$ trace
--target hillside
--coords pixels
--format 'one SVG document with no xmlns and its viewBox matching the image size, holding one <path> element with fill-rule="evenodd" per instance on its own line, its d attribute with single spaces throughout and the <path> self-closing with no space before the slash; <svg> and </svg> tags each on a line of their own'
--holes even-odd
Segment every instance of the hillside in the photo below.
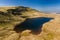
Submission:
<svg viewBox="0 0 60 40">
<path fill-rule="evenodd" d="M 12 7 L 0 7 L 0 40 L 60 40 L 60 14 L 53 14 L 55 13 L 49 14 L 47 12 L 47 14 L 34 9 L 27 7 L 20 6 L 18 7 L 14 7 L 10 6 Z"/>
</svg>

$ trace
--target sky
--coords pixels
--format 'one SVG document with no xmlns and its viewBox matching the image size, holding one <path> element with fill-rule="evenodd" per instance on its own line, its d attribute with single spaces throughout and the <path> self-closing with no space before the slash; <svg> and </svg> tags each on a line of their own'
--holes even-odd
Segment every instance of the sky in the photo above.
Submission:
<svg viewBox="0 0 60 40">
<path fill-rule="evenodd" d="M 60 12 L 60 0 L 0 0 L 0 6 L 24 6 L 33 8 L 44 12 Z"/>
</svg>

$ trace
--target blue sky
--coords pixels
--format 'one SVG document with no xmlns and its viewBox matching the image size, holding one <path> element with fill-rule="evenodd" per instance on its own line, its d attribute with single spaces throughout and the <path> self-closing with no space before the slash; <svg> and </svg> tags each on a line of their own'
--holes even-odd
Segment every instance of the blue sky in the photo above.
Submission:
<svg viewBox="0 0 60 40">
<path fill-rule="evenodd" d="M 60 0 L 0 0 L 0 6 L 25 6 L 33 8 L 44 12 L 60 12 Z"/>
</svg>

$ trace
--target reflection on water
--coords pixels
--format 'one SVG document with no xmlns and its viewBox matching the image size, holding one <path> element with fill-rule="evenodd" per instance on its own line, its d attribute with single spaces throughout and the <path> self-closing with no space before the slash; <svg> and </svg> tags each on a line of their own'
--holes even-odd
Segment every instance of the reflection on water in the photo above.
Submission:
<svg viewBox="0 0 60 40">
<path fill-rule="evenodd" d="M 28 30 L 32 30 L 33 33 L 40 33 L 42 30 L 43 24 L 51 20 L 52 19 L 54 18 L 41 17 L 38 18 L 31 18 L 27 19 L 23 22 L 22 23 L 15 26 L 14 30 L 17 32 L 21 32 L 28 29 Z"/>
</svg>

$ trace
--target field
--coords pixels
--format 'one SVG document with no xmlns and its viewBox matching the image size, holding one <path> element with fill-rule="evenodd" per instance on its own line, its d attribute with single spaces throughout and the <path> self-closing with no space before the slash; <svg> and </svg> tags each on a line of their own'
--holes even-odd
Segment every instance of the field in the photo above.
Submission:
<svg viewBox="0 0 60 40">
<path fill-rule="evenodd" d="M 57 13 L 53 14 L 55 13 L 49 13 L 51 14 L 47 13 L 47 14 L 34 9 L 28 7 L 18 6 L 20 7 L 15 7 L 9 6 L 11 7 L 7 6 L 4 6 L 6 7 L 0 7 L 0 40 L 60 40 L 60 14 L 55 14 Z"/>
</svg>

